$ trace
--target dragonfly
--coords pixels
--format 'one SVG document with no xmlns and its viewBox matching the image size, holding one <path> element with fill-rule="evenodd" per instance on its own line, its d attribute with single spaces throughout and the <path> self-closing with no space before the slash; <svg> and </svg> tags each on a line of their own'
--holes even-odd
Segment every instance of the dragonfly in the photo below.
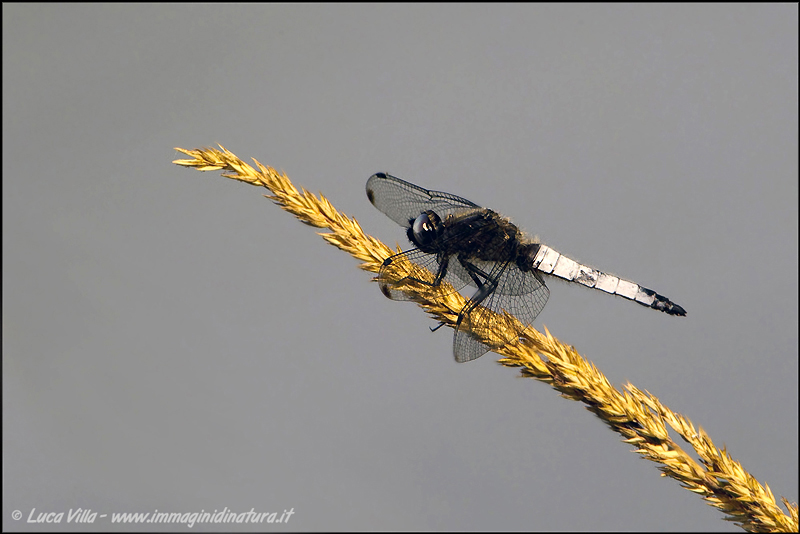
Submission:
<svg viewBox="0 0 800 534">
<path fill-rule="evenodd" d="M 519 340 L 544 308 L 550 293 L 544 277 L 551 276 L 625 298 L 670 315 L 686 316 L 686 309 L 650 289 L 579 263 L 526 235 L 506 217 L 453 194 L 426 189 L 385 173 L 375 173 L 366 182 L 367 197 L 376 208 L 404 228 L 413 248 L 387 258 L 382 264 L 377 280 L 384 295 L 393 300 L 410 300 L 410 294 L 399 288 L 411 281 L 447 293 L 445 281 L 454 293 L 470 286 L 476 289 L 460 311 L 454 328 L 453 355 L 457 362 L 467 362 Z M 394 269 L 402 269 L 405 275 L 398 279 Z M 504 328 L 491 328 L 502 319 Z"/>
</svg>

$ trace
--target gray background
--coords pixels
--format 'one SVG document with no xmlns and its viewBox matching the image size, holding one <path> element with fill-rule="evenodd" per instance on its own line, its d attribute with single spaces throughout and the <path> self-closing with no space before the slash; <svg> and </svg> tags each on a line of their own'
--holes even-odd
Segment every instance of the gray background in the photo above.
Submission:
<svg viewBox="0 0 800 534">
<path fill-rule="evenodd" d="M 464 366 L 452 362 L 450 329 L 428 333 L 434 323 L 412 304 L 388 301 L 357 263 L 262 197 L 260 189 L 174 166 L 175 146 L 190 148 L 221 143 L 244 159 L 253 157 L 287 172 L 296 184 L 321 193 L 385 243 L 406 245 L 402 230 L 367 203 L 363 183 L 377 170 L 435 189 L 449 191 L 511 216 L 520 226 L 572 257 L 653 288 L 687 308 L 688 318 L 673 318 L 603 294 L 553 281 L 550 302 L 537 321 L 590 359 L 618 386 L 629 380 L 700 425 L 775 494 L 798 499 L 798 207 L 797 6 L 297 5 L 68 6 L 3 4 L 3 529 L 37 529 L 11 517 L 12 511 L 63 512 L 79 507 L 97 512 L 295 510 L 287 525 L 244 525 L 241 530 L 393 529 L 738 530 L 711 508 L 635 454 L 581 405 L 497 365 L 492 354 Z M 93 525 L 57 525 L 52 528 L 120 529 L 102 518 Z M 137 526 L 141 529 L 187 531 L 184 525 Z"/>
</svg>

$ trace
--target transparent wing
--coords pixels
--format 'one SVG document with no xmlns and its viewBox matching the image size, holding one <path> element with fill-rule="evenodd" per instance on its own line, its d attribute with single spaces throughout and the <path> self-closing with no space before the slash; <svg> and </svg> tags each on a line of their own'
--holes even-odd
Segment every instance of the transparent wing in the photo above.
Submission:
<svg viewBox="0 0 800 534">
<path fill-rule="evenodd" d="M 408 296 L 397 288 L 405 281 L 411 280 L 420 282 L 424 284 L 433 284 L 441 268 L 441 262 L 446 260 L 438 258 L 437 255 L 426 253 L 417 248 L 415 248 L 390 257 L 381 268 L 377 280 L 384 295 L 393 300 L 409 300 Z M 458 291 L 471 281 L 465 273 L 466 279 L 460 277 L 460 273 L 465 272 L 454 258 L 452 264 L 449 259 L 442 280 L 453 286 L 451 291 L 443 293 L 443 295 Z M 398 270 L 402 278 L 394 283 L 389 281 L 393 270 Z M 450 269 L 454 264 L 459 266 L 460 270 Z M 440 286 L 439 291 L 444 291 Z"/>
<path fill-rule="evenodd" d="M 509 343 L 515 342 L 532 323 L 545 306 L 549 296 L 549 290 L 540 275 L 534 271 L 523 272 L 512 261 L 504 264 L 495 264 L 493 269 L 488 272 L 488 283 L 497 282 L 496 288 L 480 303 L 475 300 L 481 293 L 480 288 L 461 311 L 454 335 L 453 347 L 455 360 L 461 363 L 473 360 L 490 351 L 497 350 Z M 503 327 L 494 332 L 489 329 L 492 325 Z M 473 331 L 483 336 L 483 342 Z M 505 311 L 511 316 L 503 316 Z M 498 320 L 505 324 L 496 324 Z M 502 319 L 493 314 L 499 314 Z"/>
<path fill-rule="evenodd" d="M 407 228 L 414 219 L 425 211 L 430 210 L 434 211 L 443 219 L 448 215 L 463 209 L 472 209 L 481 207 L 468 200 L 451 194 L 437 191 L 430 191 L 385 173 L 377 173 L 370 177 L 365 185 L 368 198 L 373 205 L 391 219 L 400 225 Z"/>
</svg>

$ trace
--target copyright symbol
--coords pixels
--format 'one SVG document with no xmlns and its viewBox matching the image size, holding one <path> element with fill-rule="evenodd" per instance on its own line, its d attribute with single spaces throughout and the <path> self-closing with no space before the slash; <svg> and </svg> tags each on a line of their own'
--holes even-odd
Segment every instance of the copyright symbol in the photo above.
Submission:
<svg viewBox="0 0 800 534">
<path fill-rule="evenodd" d="M 17 520 L 21 519 L 22 515 L 21 511 L 17 510 L 14 510 L 11 515 L 12 517 L 12 519 Z"/>
</svg>

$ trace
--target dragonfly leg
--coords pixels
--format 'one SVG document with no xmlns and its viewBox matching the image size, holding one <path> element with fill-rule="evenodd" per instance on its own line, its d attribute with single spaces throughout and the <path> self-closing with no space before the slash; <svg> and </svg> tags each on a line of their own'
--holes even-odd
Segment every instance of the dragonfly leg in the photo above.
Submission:
<svg viewBox="0 0 800 534">
<path fill-rule="evenodd" d="M 456 325 L 457 331 L 464 318 L 468 315 L 490 295 L 496 288 L 498 283 L 498 279 L 492 279 L 489 275 L 479 268 L 465 259 L 460 257 L 458 259 L 478 288 L 478 291 L 471 297 L 460 313 Z M 479 275 L 484 278 L 483 282 L 479 279 Z"/>
</svg>

